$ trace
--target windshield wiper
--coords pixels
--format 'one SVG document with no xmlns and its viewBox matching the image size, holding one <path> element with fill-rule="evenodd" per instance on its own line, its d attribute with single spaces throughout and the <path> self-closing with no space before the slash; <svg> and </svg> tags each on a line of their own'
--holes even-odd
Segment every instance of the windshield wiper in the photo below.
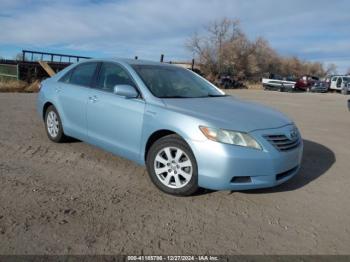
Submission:
<svg viewBox="0 0 350 262">
<path fill-rule="evenodd" d="M 208 94 L 208 97 L 224 97 L 229 96 L 225 94 L 225 95 L 220 94 L 222 95 L 218 95 Z"/>
<path fill-rule="evenodd" d="M 175 95 L 177 96 L 162 96 L 158 98 L 194 98 L 192 97 L 181 96 Z"/>
<path fill-rule="evenodd" d="M 199 98 L 214 97 L 224 97 L 229 95 L 217 95 L 209 94 L 205 96 L 192 97 L 184 96 L 175 95 L 173 96 L 162 96 L 158 98 L 160 98 L 164 99 L 169 98 Z"/>
</svg>

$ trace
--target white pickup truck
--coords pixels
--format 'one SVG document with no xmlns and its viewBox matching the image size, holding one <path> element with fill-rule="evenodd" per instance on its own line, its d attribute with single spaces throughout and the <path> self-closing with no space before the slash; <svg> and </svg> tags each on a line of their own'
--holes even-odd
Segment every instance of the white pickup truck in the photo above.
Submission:
<svg viewBox="0 0 350 262">
<path fill-rule="evenodd" d="M 262 84 L 264 89 L 267 90 L 276 90 L 283 91 L 290 90 L 294 90 L 296 82 L 289 78 L 283 78 L 279 76 L 275 75 L 270 75 L 270 77 L 268 78 L 262 78 Z"/>
</svg>

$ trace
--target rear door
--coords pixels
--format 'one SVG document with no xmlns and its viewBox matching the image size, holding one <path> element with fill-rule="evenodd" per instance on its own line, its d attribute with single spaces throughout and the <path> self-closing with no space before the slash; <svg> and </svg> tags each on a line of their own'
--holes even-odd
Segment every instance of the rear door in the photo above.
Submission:
<svg viewBox="0 0 350 262">
<path fill-rule="evenodd" d="M 332 89 L 336 89 L 336 85 L 337 81 L 338 78 L 336 77 L 332 77 L 330 87 Z"/>
<path fill-rule="evenodd" d="M 91 94 L 91 85 L 96 73 L 98 62 L 87 62 L 79 65 L 70 71 L 60 80 L 61 84 L 58 91 L 61 111 L 60 113 L 63 117 L 64 128 L 66 134 L 85 141 L 87 137 L 87 130 L 86 111 L 87 103 Z"/>
<path fill-rule="evenodd" d="M 338 77 L 336 84 L 336 89 L 341 89 L 342 87 L 343 80 L 342 77 Z"/>
<path fill-rule="evenodd" d="M 132 99 L 119 96 L 113 93 L 114 86 L 125 84 L 133 86 L 137 88 L 130 74 L 119 64 L 108 62 L 101 65 L 95 86 L 92 95 L 92 100 L 88 101 L 87 112 L 88 136 L 89 141 L 109 151 L 133 160 L 137 161 L 140 155 L 140 145 L 145 105 L 145 101 L 140 97 Z"/>
</svg>

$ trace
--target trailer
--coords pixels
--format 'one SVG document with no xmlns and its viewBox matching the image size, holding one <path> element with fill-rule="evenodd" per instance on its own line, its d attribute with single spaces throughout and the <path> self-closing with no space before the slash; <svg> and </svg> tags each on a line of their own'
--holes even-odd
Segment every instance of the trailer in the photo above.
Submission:
<svg viewBox="0 0 350 262">
<path fill-rule="evenodd" d="M 24 81 L 28 83 L 32 83 L 36 80 L 41 80 L 51 76 L 48 72 L 48 68 L 51 68 L 53 72 L 57 73 L 58 72 L 75 62 L 78 62 L 84 59 L 90 59 L 90 57 L 71 55 L 53 53 L 33 51 L 27 50 L 22 50 L 22 56 L 20 60 L 10 60 L 6 59 L 0 60 L 0 79 L 13 80 L 19 80 Z"/>
</svg>

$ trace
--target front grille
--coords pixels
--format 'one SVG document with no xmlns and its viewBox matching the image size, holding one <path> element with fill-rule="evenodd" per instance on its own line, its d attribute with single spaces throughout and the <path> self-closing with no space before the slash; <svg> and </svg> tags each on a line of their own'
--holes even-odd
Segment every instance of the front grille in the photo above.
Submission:
<svg viewBox="0 0 350 262">
<path fill-rule="evenodd" d="M 282 135 L 266 135 L 264 136 L 274 147 L 280 151 L 288 151 L 297 148 L 300 144 L 300 138 L 298 134 L 297 134 L 295 138 L 293 139 L 288 138 L 286 135 L 280 134 Z"/>
</svg>

